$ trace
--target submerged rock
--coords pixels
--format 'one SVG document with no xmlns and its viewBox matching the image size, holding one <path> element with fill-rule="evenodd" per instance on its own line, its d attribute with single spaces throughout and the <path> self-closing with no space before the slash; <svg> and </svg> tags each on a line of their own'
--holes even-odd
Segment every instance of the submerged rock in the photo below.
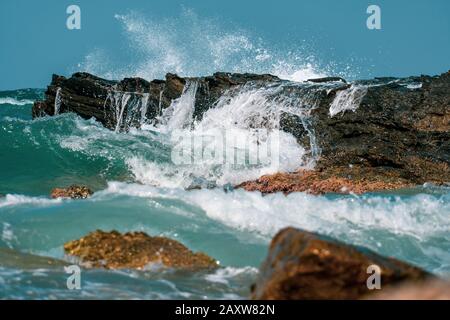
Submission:
<svg viewBox="0 0 450 320">
<path fill-rule="evenodd" d="M 383 291 L 392 285 L 407 281 L 414 282 L 421 281 L 431 276 L 429 273 L 411 265 L 392 258 L 383 257 L 367 249 L 344 244 L 333 239 L 293 228 L 282 229 L 273 239 L 269 251 L 268 256 L 260 269 L 260 273 L 256 282 L 252 289 L 252 299 L 357 299 L 375 292 Z M 367 280 L 374 273 L 368 273 L 368 268 L 373 265 L 378 266 L 381 270 L 381 290 L 368 290 Z"/>
<path fill-rule="evenodd" d="M 51 193 L 51 198 L 55 199 L 58 198 L 84 199 L 85 199 L 89 197 L 94 193 L 87 187 L 83 186 L 72 185 L 72 186 L 65 188 L 54 188 Z"/>
<path fill-rule="evenodd" d="M 166 267 L 182 269 L 192 269 L 194 270 L 215 268 L 219 267 L 217 261 L 203 253 L 194 253 L 177 241 L 163 237 L 152 237 L 142 232 L 130 232 L 123 234 L 116 231 L 106 232 L 98 230 L 78 240 L 70 241 L 64 245 L 64 249 L 67 254 L 74 256 L 79 257 L 84 265 L 97 268 L 101 267 L 109 269 L 144 269 L 150 264 L 160 264 Z"/>
</svg>

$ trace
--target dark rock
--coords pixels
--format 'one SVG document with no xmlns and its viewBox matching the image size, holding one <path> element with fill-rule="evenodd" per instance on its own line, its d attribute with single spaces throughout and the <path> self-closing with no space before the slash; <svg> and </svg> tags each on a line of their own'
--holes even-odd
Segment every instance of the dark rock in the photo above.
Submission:
<svg viewBox="0 0 450 320">
<path fill-rule="evenodd" d="M 82 186 L 72 185 L 72 186 L 65 188 L 56 188 L 52 190 L 51 194 L 51 198 L 62 198 L 81 199 L 85 199 L 91 196 L 93 193 L 90 189 L 84 186 Z"/>
<path fill-rule="evenodd" d="M 175 99 L 180 97 L 188 81 L 197 81 L 197 87 L 193 115 L 195 120 L 200 120 L 205 112 L 215 105 L 225 92 L 229 95 L 236 94 L 243 86 L 262 87 L 279 85 L 280 89 L 271 98 L 276 104 L 277 98 L 284 97 L 292 98 L 294 107 L 303 107 L 309 110 L 303 116 L 285 111 L 280 111 L 280 128 L 294 135 L 299 143 L 306 148 L 309 156 L 315 159 L 317 172 L 325 172 L 325 178 L 336 178 L 336 184 L 343 178 L 354 176 L 352 166 L 358 167 L 358 175 L 369 182 L 378 181 L 384 186 L 391 185 L 395 188 L 402 186 L 419 185 L 428 182 L 440 185 L 450 181 L 450 72 L 437 76 L 423 76 L 400 79 L 384 78 L 346 83 L 344 79 L 333 77 L 312 80 L 301 84 L 281 80 L 271 75 L 240 74 L 219 72 L 211 76 L 195 78 L 183 78 L 167 73 L 165 80 L 148 81 L 138 78 L 128 78 L 121 81 L 108 81 L 86 73 L 76 73 L 70 78 L 54 75 L 51 83 L 46 92 L 44 101 L 37 101 L 33 108 L 33 117 L 54 114 L 56 97 L 59 87 L 60 112 L 74 112 L 85 118 L 94 117 L 110 129 L 125 130 L 130 126 L 139 127 L 142 123 L 142 111 L 146 120 L 155 122 L 164 109 Z M 349 95 L 357 87 L 365 88 L 358 103 L 349 110 L 342 110 L 330 116 L 330 107 L 338 95 Z M 275 177 L 265 182 L 273 192 L 282 190 L 276 186 L 283 184 Z M 350 184 L 367 184 L 363 181 L 349 181 Z M 293 175 L 290 180 L 297 179 L 300 175 Z M 301 181 L 293 181 L 297 185 L 302 185 Z M 120 105 L 123 100 L 129 101 L 124 105 Z M 399 181 L 392 181 L 393 177 L 397 177 Z"/>
<path fill-rule="evenodd" d="M 383 257 L 367 249 L 344 244 L 333 239 L 293 228 L 287 228 L 282 230 L 273 238 L 268 255 L 260 269 L 260 273 L 256 282 L 252 289 L 252 299 L 357 299 L 371 293 L 382 291 L 394 284 L 398 284 L 404 281 L 415 282 L 431 277 L 430 274 L 416 267 L 392 258 Z M 381 270 L 381 290 L 369 290 L 367 286 L 367 280 L 372 273 L 368 273 L 367 268 L 372 265 L 377 265 Z"/>
<path fill-rule="evenodd" d="M 345 88 L 330 89 L 327 95 L 322 96 L 317 107 L 311 111 L 311 120 L 320 154 L 315 170 L 326 179 L 334 178 L 343 182 L 341 186 L 348 190 L 348 183 L 355 185 L 366 185 L 373 182 L 380 182 L 380 190 L 419 185 L 429 182 L 441 185 L 450 182 L 450 71 L 439 76 L 433 77 L 426 76 L 392 80 L 380 79 L 361 82 L 361 86 L 371 84 L 356 111 L 346 111 L 330 117 L 330 106 L 337 93 Z M 256 181 L 241 184 L 253 190 L 276 192 L 281 191 L 287 192 L 310 188 L 310 184 L 297 173 L 290 175 L 280 174 L 264 177 L 264 185 Z M 291 124 L 287 126 L 301 135 L 295 135 L 304 145 L 308 142 L 300 139 L 306 135 L 294 124 L 299 122 L 291 119 Z M 402 81 L 422 84 L 420 88 L 411 90 L 400 84 Z M 377 189 L 363 187 L 358 190 L 376 191 Z M 340 188 L 334 183 L 331 192 Z M 351 181 L 343 180 L 347 177 L 351 177 Z M 286 178 L 290 185 L 286 187 Z M 324 193 L 329 189 L 323 188 Z"/>
<path fill-rule="evenodd" d="M 166 267 L 181 269 L 197 270 L 200 269 L 213 269 L 218 267 L 217 261 L 202 253 L 194 253 L 177 241 L 163 237 L 152 237 L 142 232 L 131 232 L 123 234 L 116 231 L 106 232 L 98 230 L 78 240 L 70 241 L 64 245 L 64 249 L 67 254 L 79 257 L 84 266 L 99 268 L 100 267 L 111 269 L 143 269 L 150 264 L 161 264 Z"/>
<path fill-rule="evenodd" d="M 194 117 L 199 120 L 205 111 L 209 109 L 226 90 L 249 82 L 262 83 L 270 81 L 280 81 L 276 76 L 268 75 L 221 73 L 216 73 L 211 76 L 195 78 L 181 78 L 174 74 L 167 74 L 165 80 L 154 80 L 150 82 L 140 78 L 126 78 L 121 81 L 109 81 L 87 73 L 75 73 L 69 78 L 53 74 L 52 81 L 45 93 L 45 100 L 35 102 L 32 111 L 33 118 L 55 114 L 55 102 L 58 88 L 61 88 L 59 95 L 61 101 L 59 109 L 59 113 L 73 112 L 84 118 L 88 119 L 93 117 L 108 128 L 126 130 L 129 126 L 140 127 L 140 119 L 133 119 L 133 107 L 143 108 L 141 104 L 145 103 L 146 119 L 152 120 L 161 115 L 161 111 L 169 106 L 173 100 L 180 97 L 188 80 L 198 82 L 198 88 L 195 105 Z M 129 97 L 128 103 L 123 110 L 118 110 L 115 102 L 123 98 L 126 93 Z M 123 113 L 118 126 L 118 116 Z M 146 95 L 149 99 L 143 99 Z"/>
</svg>

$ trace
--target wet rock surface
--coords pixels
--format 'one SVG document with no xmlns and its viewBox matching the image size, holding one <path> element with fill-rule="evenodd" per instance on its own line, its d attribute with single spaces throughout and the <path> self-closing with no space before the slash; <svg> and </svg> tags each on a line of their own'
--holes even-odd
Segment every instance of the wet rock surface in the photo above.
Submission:
<svg viewBox="0 0 450 320">
<path fill-rule="evenodd" d="M 66 254 L 80 258 L 83 265 L 88 267 L 112 269 L 144 269 L 153 264 L 161 265 L 167 267 L 172 268 L 192 270 L 207 269 L 213 269 L 218 267 L 217 261 L 203 253 L 194 253 L 177 241 L 163 237 L 152 237 L 142 232 L 131 232 L 122 234 L 116 231 L 106 232 L 98 230 L 78 240 L 70 241 L 63 246 Z"/>
<path fill-rule="evenodd" d="M 195 81 L 197 85 L 193 114 L 193 121 L 202 119 L 204 113 L 215 106 L 217 101 L 226 93 L 230 95 L 237 94 L 245 87 L 260 88 L 279 87 L 269 95 L 269 101 L 275 105 L 281 100 L 287 98 L 293 101 L 289 107 L 299 111 L 279 110 L 280 129 L 292 134 L 306 150 L 308 156 L 314 160 L 316 174 L 304 174 L 278 175 L 241 185 L 249 189 L 265 192 L 309 190 L 313 193 L 334 192 L 348 189 L 356 193 L 376 190 L 395 189 L 400 187 L 427 183 L 443 184 L 450 181 L 450 71 L 438 76 L 424 76 L 404 78 L 379 78 L 348 83 L 343 79 L 336 77 L 317 79 L 302 83 L 294 83 L 269 75 L 222 73 L 196 78 L 182 78 L 169 73 L 164 80 L 147 81 L 139 78 L 127 78 L 121 81 L 108 81 L 86 73 L 76 73 L 70 78 L 54 75 L 45 95 L 45 100 L 35 102 L 33 109 L 33 117 L 69 112 L 74 112 L 85 118 L 93 117 L 112 130 L 126 130 L 130 127 L 138 127 L 145 121 L 157 121 L 162 112 L 181 96 L 188 82 Z M 265 126 L 260 116 L 258 122 L 248 124 L 251 128 Z M 299 167 L 304 164 L 303 159 L 299 159 Z M 319 187 L 316 182 L 325 179 Z M 355 177 L 355 167 L 359 176 Z"/>
<path fill-rule="evenodd" d="M 58 198 L 84 199 L 88 198 L 89 197 L 93 194 L 92 190 L 85 186 L 81 186 L 73 185 L 66 188 L 54 188 L 51 192 L 51 198 L 55 199 Z"/>
<path fill-rule="evenodd" d="M 261 267 L 259 276 L 252 288 L 252 299 L 279 299 L 286 300 L 309 299 L 357 299 L 362 298 L 370 294 L 383 292 L 392 285 L 404 282 L 418 283 L 432 277 L 430 274 L 416 267 L 392 258 L 383 257 L 367 249 L 348 245 L 327 237 L 294 228 L 287 228 L 282 230 L 274 237 L 270 246 L 268 256 Z M 381 290 L 368 290 L 367 280 L 372 273 L 367 272 L 369 266 L 376 265 L 381 269 Z"/>
</svg>

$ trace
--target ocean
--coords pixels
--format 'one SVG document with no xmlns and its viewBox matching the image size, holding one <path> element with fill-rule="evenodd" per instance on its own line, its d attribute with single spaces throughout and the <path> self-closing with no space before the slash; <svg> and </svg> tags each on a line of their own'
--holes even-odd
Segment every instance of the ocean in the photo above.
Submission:
<svg viewBox="0 0 450 320">
<path fill-rule="evenodd" d="M 156 127 L 146 123 L 139 129 L 132 129 L 126 132 L 115 132 L 107 129 L 93 119 L 87 120 L 70 113 L 31 120 L 32 102 L 43 97 L 43 89 L 0 91 L 0 298 L 40 299 L 243 299 L 249 296 L 250 288 L 266 255 L 271 238 L 283 227 L 292 226 L 331 236 L 345 242 L 369 248 L 382 255 L 391 256 L 417 265 L 436 274 L 450 276 L 450 188 L 425 185 L 406 190 L 350 195 L 329 194 L 318 196 L 301 193 L 264 195 L 229 187 L 272 171 L 270 167 L 256 168 L 249 165 L 230 169 L 224 165 L 198 166 L 175 165 L 171 159 L 174 142 L 169 133 L 180 129 L 187 134 L 197 134 L 199 127 L 220 126 L 240 138 L 251 132 L 245 125 L 245 117 L 252 114 L 233 113 L 236 107 L 244 105 L 264 110 L 264 92 L 248 92 L 207 112 L 199 124 L 187 127 L 183 120 L 189 115 L 185 112 L 169 114 Z M 61 263 L 48 264 L 46 257 L 71 262 L 74 258 L 64 255 L 63 243 L 79 238 L 96 229 L 125 231 L 143 231 L 150 235 L 162 235 L 179 241 L 194 251 L 202 251 L 218 260 L 221 267 L 214 271 L 187 272 L 149 267 L 143 271 L 121 270 L 82 269 L 80 290 L 68 290 L 66 284 L 67 276 Z M 89 185 L 96 193 L 86 200 L 50 199 L 51 189 L 71 184 Z M 280 171 L 291 171 L 305 151 L 289 134 L 284 134 Z M 192 99 L 188 91 L 178 103 L 181 110 L 188 110 Z"/>
</svg>

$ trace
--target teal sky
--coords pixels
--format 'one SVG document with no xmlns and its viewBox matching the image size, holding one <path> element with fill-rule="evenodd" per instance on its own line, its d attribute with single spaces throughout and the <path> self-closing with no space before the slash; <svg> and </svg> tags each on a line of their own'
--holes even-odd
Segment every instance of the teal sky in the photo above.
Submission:
<svg viewBox="0 0 450 320">
<path fill-rule="evenodd" d="M 274 63 L 284 61 L 293 70 L 310 62 L 319 73 L 344 75 L 350 78 L 366 78 L 376 76 L 401 76 L 442 73 L 450 69 L 450 1 L 446 0 L 375 0 L 371 1 L 359 0 L 306 0 L 250 1 L 238 0 L 216 1 L 150 1 L 82 0 L 78 1 L 52 0 L 29 1 L 21 0 L 1 0 L 0 5 L 0 90 L 34 87 L 46 87 L 53 73 L 68 75 L 77 70 L 95 71 L 104 76 L 140 75 L 161 77 L 163 72 L 170 71 L 191 75 L 204 72 L 227 71 L 235 66 L 235 71 L 271 71 Z M 382 13 L 382 30 L 368 30 L 366 26 L 366 9 L 371 4 L 379 5 Z M 66 25 L 66 9 L 71 3 L 81 7 L 82 30 L 67 30 Z M 130 34 L 124 30 L 134 24 L 128 17 L 138 17 L 138 31 Z M 160 65 L 174 57 L 190 61 Z M 256 53 L 259 58 L 267 53 L 273 57 L 262 61 L 253 58 Z M 127 16 L 128 25 L 115 15 Z M 242 39 L 250 40 L 251 49 L 245 47 L 248 43 Z M 220 42 L 221 46 L 207 42 Z M 226 52 L 225 62 L 220 61 Z M 229 39 L 240 39 L 237 43 Z"/>
</svg>

